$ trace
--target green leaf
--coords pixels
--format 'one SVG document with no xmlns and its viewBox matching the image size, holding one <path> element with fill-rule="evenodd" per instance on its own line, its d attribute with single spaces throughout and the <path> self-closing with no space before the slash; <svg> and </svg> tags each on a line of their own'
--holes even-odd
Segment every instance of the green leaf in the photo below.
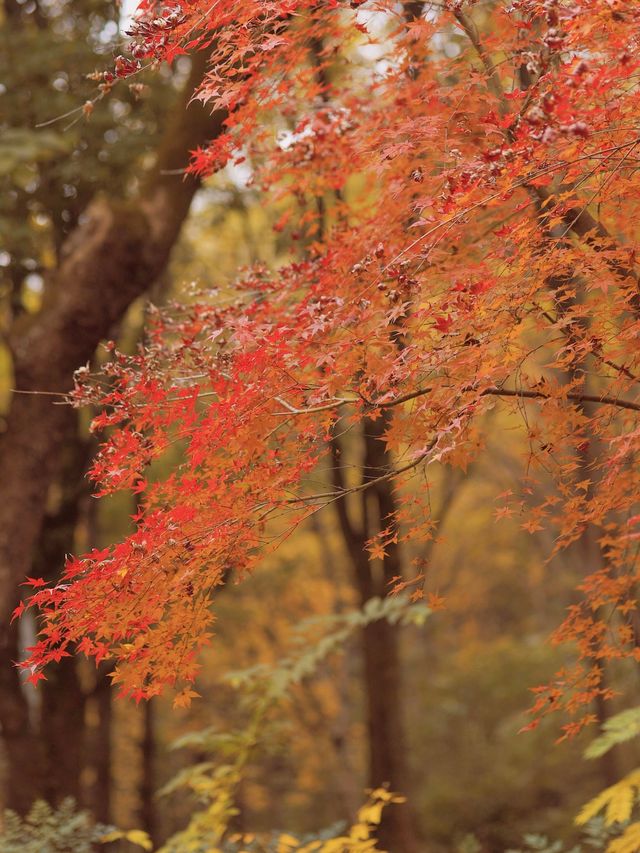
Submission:
<svg viewBox="0 0 640 853">
<path fill-rule="evenodd" d="M 584 753 L 585 757 L 591 759 L 599 758 L 616 745 L 627 741 L 640 735 L 640 707 L 624 711 L 613 716 L 604 723 L 602 734 L 593 741 L 586 749 Z"/>
</svg>

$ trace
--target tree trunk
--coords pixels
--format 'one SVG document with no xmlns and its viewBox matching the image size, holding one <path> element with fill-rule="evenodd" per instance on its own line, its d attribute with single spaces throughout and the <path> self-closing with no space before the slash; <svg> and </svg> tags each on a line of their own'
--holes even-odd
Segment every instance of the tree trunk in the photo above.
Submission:
<svg viewBox="0 0 640 853">
<path fill-rule="evenodd" d="M 402 709 L 399 642 L 398 628 L 381 619 L 366 626 L 362 635 L 368 742 L 369 783 L 371 787 L 387 786 L 392 791 L 407 795 L 409 787 Z M 344 500 L 335 503 L 346 548 L 352 567 L 361 606 L 373 597 L 383 597 L 389 592 L 391 578 L 401 575 L 401 557 L 398 543 L 387 546 L 387 554 L 381 562 L 371 561 L 365 548 L 366 541 L 382 529 L 394 524 L 395 500 L 390 483 L 383 483 L 362 492 L 362 522 L 359 528 L 351 520 Z M 395 853 L 414 853 L 418 848 L 411 812 L 407 805 L 394 805 L 384 810 L 378 836 L 381 848 Z M 364 421 L 364 457 L 362 465 L 363 483 L 391 467 L 391 460 L 382 436 L 387 425 L 387 416 Z M 341 450 L 338 441 L 334 438 L 334 479 L 338 488 L 344 488 L 341 475 Z"/>
<path fill-rule="evenodd" d="M 83 801 L 97 821 L 107 824 L 111 823 L 111 728 L 112 714 L 111 703 L 112 699 L 110 678 L 106 669 L 99 668 L 95 687 L 87 702 L 91 710 L 92 726 L 85 729 L 85 737 L 87 766 L 91 774 L 91 780 L 87 790 L 83 794 Z"/>
<path fill-rule="evenodd" d="M 39 725 L 32 737 L 41 739 L 44 760 L 44 785 L 42 793 L 49 802 L 56 803 L 70 795 L 78 802 L 81 798 L 81 775 L 83 764 L 83 747 L 85 716 L 85 697 L 78 675 L 76 658 L 65 658 L 58 667 L 49 672 L 47 681 L 42 683 Z M 88 485 L 84 477 L 90 453 L 90 443 L 80 437 L 77 413 L 69 407 L 61 407 L 64 442 L 60 450 L 56 506 L 49 509 L 45 514 L 32 562 L 31 575 L 52 582 L 59 576 L 65 560 L 65 555 L 73 550 L 81 503 L 88 495 Z"/>
<path fill-rule="evenodd" d="M 18 624 L 14 622 L 11 626 L 4 625 L 0 650 L 0 719 L 2 727 L 3 757 L 9 784 L 5 785 L 2 795 L 2 806 L 19 811 L 26 811 L 34 800 L 34 792 L 41 793 L 42 789 L 44 758 L 40 740 L 34 737 L 30 708 L 23 690 L 15 663 L 19 658 Z"/>
<path fill-rule="evenodd" d="M 67 796 L 72 796 L 78 803 L 81 798 L 81 774 L 83 762 L 85 699 L 78 677 L 76 658 L 65 658 L 48 675 L 47 691 L 43 691 L 42 704 L 42 725 L 39 733 L 44 753 L 44 772 L 42 794 L 47 801 L 57 804 Z M 19 768 L 13 768 L 12 779 L 19 775 Z"/>
<path fill-rule="evenodd" d="M 90 205 L 83 220 L 63 246 L 59 267 L 48 277 L 41 312 L 18 320 L 9 340 L 16 390 L 0 442 L 0 468 L 3 478 L 3 500 L 0 504 L 0 661 L 4 666 L 2 678 L 7 687 L 0 701 L 0 720 L 7 759 L 11 805 L 24 812 L 45 787 L 34 740 L 25 736 L 25 706 L 13 668 L 5 672 L 9 660 L 15 659 L 15 636 L 7 627 L 9 616 L 18 601 L 19 584 L 29 572 L 44 518 L 49 488 L 57 473 L 68 411 L 43 392 L 67 392 L 73 387 L 73 371 L 90 360 L 97 346 L 132 303 L 157 279 L 166 264 L 199 182 L 175 173 L 185 166 L 189 151 L 220 133 L 224 119 L 222 112 L 211 116 L 198 102 L 188 105 L 193 91 L 206 69 L 207 57 L 201 52 L 194 57 L 192 71 L 168 127 L 154 167 L 143 184 L 139 200 L 121 201 L 98 198 Z"/>
<path fill-rule="evenodd" d="M 155 767 L 155 757 L 156 732 L 155 720 L 156 706 L 152 698 L 144 703 L 143 711 L 144 715 L 142 745 L 142 777 L 140 789 L 140 815 L 141 825 L 153 841 L 157 843 L 157 831 L 155 805 L 156 782 Z"/>
</svg>

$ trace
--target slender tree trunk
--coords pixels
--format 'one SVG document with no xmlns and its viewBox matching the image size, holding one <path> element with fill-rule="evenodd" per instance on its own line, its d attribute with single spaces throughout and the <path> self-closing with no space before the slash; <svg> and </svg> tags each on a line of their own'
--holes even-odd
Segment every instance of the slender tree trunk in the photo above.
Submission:
<svg viewBox="0 0 640 853">
<path fill-rule="evenodd" d="M 2 643 L 0 647 L 0 716 L 2 731 L 3 758 L 10 784 L 6 785 L 1 799 L 4 807 L 20 811 L 28 809 L 34 798 L 34 792 L 41 792 L 42 787 L 44 760 L 41 740 L 34 736 L 30 708 L 14 662 L 20 659 L 18 632 L 18 626 L 15 622 L 10 626 L 5 626 Z"/>
<path fill-rule="evenodd" d="M 410 788 L 402 713 L 401 672 L 398 629 L 383 619 L 365 626 L 362 637 L 362 647 L 369 755 L 369 784 L 373 787 L 388 786 L 391 791 L 406 794 Z M 361 606 L 373 597 L 384 597 L 389 591 L 391 578 L 401 575 L 401 557 L 398 543 L 387 546 L 387 555 L 381 562 L 371 561 L 365 547 L 366 541 L 382 529 L 394 524 L 395 500 L 390 484 L 384 483 L 362 493 L 361 528 L 351 520 L 344 500 L 336 503 L 339 522 L 353 571 Z M 419 849 L 409 805 L 394 805 L 384 811 L 378 835 L 381 847 L 394 853 L 413 853 Z M 364 421 L 364 439 L 363 480 L 373 479 L 392 465 L 384 443 L 383 434 L 387 424 L 387 417 Z M 341 450 L 338 440 L 333 439 L 334 476 L 337 487 L 343 488 Z"/>
<path fill-rule="evenodd" d="M 39 725 L 33 737 L 41 740 L 44 759 L 44 784 L 42 793 L 49 802 L 56 803 L 70 795 L 78 802 L 81 798 L 81 780 L 85 718 L 85 696 L 79 679 L 76 658 L 65 658 L 57 668 L 51 670 L 41 688 L 41 709 Z M 84 478 L 90 451 L 90 443 L 80 437 L 77 413 L 69 407 L 62 407 L 64 439 L 60 452 L 59 475 L 56 485 L 56 504 L 45 513 L 39 539 L 33 559 L 31 574 L 50 582 L 58 578 L 64 563 L 66 554 L 73 550 L 81 503 L 87 497 L 88 485 Z M 20 771 L 16 767 L 13 776 Z"/>
<path fill-rule="evenodd" d="M 51 803 L 58 803 L 67 796 L 72 796 L 78 803 L 81 798 L 81 773 L 83 766 L 85 699 L 78 677 L 76 658 L 66 658 L 48 675 L 47 692 L 43 692 L 41 738 L 45 758 L 42 795 Z M 19 775 L 19 768 L 13 768 L 12 779 Z"/>
<path fill-rule="evenodd" d="M 401 676 L 400 639 L 398 628 L 384 619 L 366 626 L 364 634 L 365 674 L 367 684 L 371 751 L 370 784 L 388 783 L 392 789 L 409 795 L 411 789 L 407 764 L 404 725 L 402 715 L 403 706 Z M 365 527 L 367 539 L 388 526 L 395 527 L 396 500 L 391 482 L 384 482 L 363 493 Z M 387 809 L 378 837 L 384 849 L 410 852 L 418 849 L 409 807 L 395 807 Z M 375 564 L 367 560 L 371 582 L 365 582 L 363 567 L 360 572 L 359 585 L 362 603 L 367 592 L 383 598 L 390 592 L 393 579 L 402 576 L 402 562 L 399 543 L 391 541 L 386 547 L 386 555 L 382 560 L 375 577 Z M 375 420 L 367 420 L 364 425 L 365 439 L 364 480 L 374 478 L 392 466 L 392 461 L 384 442 L 384 432 L 389 423 L 387 417 L 382 416 Z"/>
<path fill-rule="evenodd" d="M 331 729 L 331 740 L 336 753 L 337 766 L 336 796 L 338 809 L 342 811 L 344 819 L 352 821 L 361 803 L 362 793 L 359 779 L 353 767 L 348 738 L 352 714 L 352 706 L 349 687 L 351 681 L 350 660 L 351 640 L 341 661 L 336 684 L 339 697 L 339 711 L 334 720 Z M 340 591 L 341 578 L 337 576 L 340 570 L 340 562 L 330 546 L 328 533 L 325 529 L 320 515 L 313 515 L 309 521 L 317 537 L 326 576 L 331 580 L 336 591 L 336 598 L 334 610 L 337 615 L 345 612 L 345 603 Z"/>
<path fill-rule="evenodd" d="M 153 699 L 144 704 L 143 734 L 141 747 L 142 755 L 142 777 L 140 789 L 140 818 L 142 826 L 154 842 L 157 842 L 157 828 L 155 802 L 155 795 L 157 786 L 156 779 L 156 737 L 155 724 L 156 706 Z"/>
<path fill-rule="evenodd" d="M 97 820 L 106 824 L 111 823 L 111 744 L 112 702 L 111 682 L 108 676 L 108 671 L 99 669 L 95 688 L 87 701 L 91 712 L 91 726 L 85 729 L 85 738 L 87 767 L 90 771 L 91 781 L 87 790 L 83 792 L 83 802 Z"/>
</svg>

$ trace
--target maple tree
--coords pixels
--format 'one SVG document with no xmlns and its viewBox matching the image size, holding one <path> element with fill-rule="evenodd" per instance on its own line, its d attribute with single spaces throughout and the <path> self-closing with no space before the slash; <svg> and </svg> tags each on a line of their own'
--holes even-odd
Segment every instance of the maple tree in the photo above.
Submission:
<svg viewBox="0 0 640 853">
<path fill-rule="evenodd" d="M 518 423 L 527 441 L 520 478 L 500 499 L 496 517 L 521 516 L 524 530 L 553 534 L 551 556 L 588 539 L 598 560 L 585 567 L 580 600 L 572 606 L 555 639 L 577 643 L 578 661 L 538 692 L 532 725 L 551 709 L 569 712 L 568 735 L 592 720 L 591 702 L 612 692 L 601 679 L 606 661 L 637 658 L 637 549 L 640 484 L 635 468 L 640 440 L 637 397 L 640 308 L 635 250 L 636 234 L 640 9 L 617 0 L 514 0 L 512 4 L 341 2 L 194 2 L 157 9 L 141 4 L 130 50 L 105 77 L 98 98 L 146 65 L 202 49 L 209 54 L 209 69 L 194 97 L 226 115 L 224 134 L 193 152 L 190 171 L 203 177 L 228 164 L 251 164 L 251 179 L 269 199 L 289 204 L 277 226 L 301 244 L 300 258 L 274 271 L 259 267 L 241 271 L 232 296 L 209 289 L 155 313 L 145 349 L 130 357 L 114 350 L 99 376 L 80 368 L 72 401 L 101 406 L 92 428 L 106 433 L 91 473 L 103 495 L 129 488 L 140 497 L 134 532 L 118 545 L 69 560 L 60 583 L 35 590 L 26 606 L 41 608 L 43 629 L 26 665 L 35 684 L 48 664 L 77 651 L 116 662 L 113 680 L 138 701 L 175 687 L 178 706 L 196 696 L 197 652 L 211 640 L 211 604 L 230 573 L 243 578 L 297 526 L 324 507 L 385 489 L 393 498 L 378 530 L 362 543 L 371 561 L 383 560 L 399 543 L 427 540 L 435 534 L 428 489 L 430 464 L 464 468 L 483 452 L 487 429 Z M 336 438 L 365 427 L 377 452 L 360 477 L 336 455 Z M 147 476 L 147 467 L 175 443 L 184 448 L 184 461 L 162 481 Z M 317 485 L 322 465 L 334 467 L 331 483 Z M 555 485 L 540 498 L 536 485 L 542 477 Z M 498 406 L 504 418 L 488 418 Z"/>
</svg>

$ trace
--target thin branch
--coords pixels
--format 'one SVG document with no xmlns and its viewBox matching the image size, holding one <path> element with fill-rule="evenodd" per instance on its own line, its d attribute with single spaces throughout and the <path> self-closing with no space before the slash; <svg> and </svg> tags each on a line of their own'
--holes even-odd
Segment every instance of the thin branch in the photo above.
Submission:
<svg viewBox="0 0 640 853">
<path fill-rule="evenodd" d="M 527 390 L 514 390 L 495 387 L 484 389 L 479 396 L 514 397 L 524 399 L 566 399 L 576 402 L 589 402 L 602 404 L 635 411 L 640 411 L 640 403 L 608 395 L 584 394 L 576 392 L 568 392 L 558 397 L 541 391 Z M 430 387 L 420 389 L 390 401 L 377 403 L 371 402 L 370 405 L 380 408 L 393 407 L 431 393 L 434 390 Z"/>
<path fill-rule="evenodd" d="M 496 388 L 484 389 L 480 396 L 488 396 L 511 397 L 526 399 L 566 399 L 576 402 L 588 402 L 605 405 L 609 405 L 620 408 L 636 411 L 640 411 L 640 403 L 638 403 L 608 395 L 584 394 L 569 392 L 558 398 L 553 395 L 541 391 L 525 390 L 515 390 Z"/>
<path fill-rule="evenodd" d="M 391 470 L 376 478 L 361 483 L 355 486 L 346 488 L 340 492 L 330 492 L 320 493 L 289 499 L 284 503 L 291 504 L 297 504 L 320 501 L 324 501 L 328 504 L 334 501 L 341 500 L 347 495 L 360 493 L 364 491 L 393 479 L 419 466 L 422 462 L 426 460 L 431 453 L 435 448 L 437 444 L 439 436 L 437 436 L 429 443 L 428 447 L 413 460 L 399 468 Z"/>
<path fill-rule="evenodd" d="M 39 390 L 33 390 L 9 388 L 9 393 L 14 394 L 49 396 L 60 397 L 64 398 L 66 402 L 68 402 L 69 392 L 58 392 Z"/>
<path fill-rule="evenodd" d="M 454 11 L 454 17 L 467 36 L 481 61 L 487 74 L 490 88 L 500 103 L 501 111 L 505 113 L 508 112 L 508 106 L 504 91 L 496 68 L 489 54 L 485 48 L 481 40 L 476 26 L 470 16 L 463 9 L 459 8 Z"/>
</svg>

